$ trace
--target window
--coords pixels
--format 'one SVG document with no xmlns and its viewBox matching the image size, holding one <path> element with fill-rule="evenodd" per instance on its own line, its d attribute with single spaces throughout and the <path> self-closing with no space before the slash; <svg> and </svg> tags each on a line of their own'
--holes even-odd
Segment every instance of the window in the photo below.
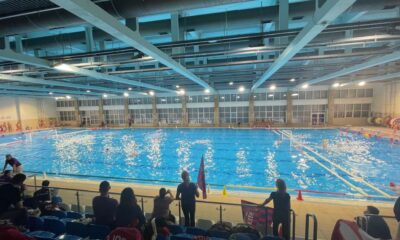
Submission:
<svg viewBox="0 0 400 240">
<path fill-rule="evenodd" d="M 75 113 L 74 111 L 60 111 L 59 113 L 60 117 L 60 121 L 74 121 L 76 120 Z"/>
<path fill-rule="evenodd" d="M 249 99 L 249 94 L 222 94 L 221 96 L 220 94 L 219 101 L 222 102 L 231 102 L 248 101 Z"/>
<path fill-rule="evenodd" d="M 220 121 L 222 124 L 227 123 L 232 123 L 236 124 L 240 122 L 241 123 L 248 123 L 248 107 L 220 107 L 219 109 Z"/>
<path fill-rule="evenodd" d="M 135 105 L 148 104 L 152 104 L 152 98 L 146 97 L 142 98 L 129 98 L 129 105 Z"/>
<path fill-rule="evenodd" d="M 99 104 L 99 100 L 90 100 L 84 99 L 86 100 L 79 100 L 79 106 L 98 106 Z"/>
<path fill-rule="evenodd" d="M 124 105 L 124 99 L 118 98 L 120 99 L 114 98 L 116 99 L 104 99 L 103 101 L 103 105 L 107 106 L 112 105 Z"/>
<path fill-rule="evenodd" d="M 187 102 L 188 101 L 189 103 L 193 103 L 210 102 L 214 102 L 214 96 L 212 95 L 197 95 L 193 96 L 188 96 Z"/>
<path fill-rule="evenodd" d="M 336 98 L 358 98 L 373 97 L 373 89 L 343 89 L 336 91 L 335 99 Z"/>
<path fill-rule="evenodd" d="M 80 111 L 80 115 L 82 120 L 85 120 L 85 124 L 88 125 L 99 125 L 101 121 L 100 120 L 99 111 L 95 110 L 91 110 L 87 111 Z"/>
<path fill-rule="evenodd" d="M 334 117 L 337 118 L 367 118 L 370 114 L 370 112 L 371 104 L 335 104 L 335 108 Z"/>
<path fill-rule="evenodd" d="M 120 125 L 125 123 L 125 111 L 123 110 L 104 110 L 105 118 L 107 124 L 116 125 Z"/>
<path fill-rule="evenodd" d="M 326 116 L 327 106 L 328 105 L 294 105 L 293 108 L 293 122 L 296 123 L 310 123 L 311 121 L 311 114 L 314 113 L 324 113 Z"/>
<path fill-rule="evenodd" d="M 182 119 L 182 109 L 180 108 L 169 108 L 165 109 L 159 109 L 159 119 L 160 123 L 167 124 L 176 124 L 181 123 Z"/>
<path fill-rule="evenodd" d="M 182 102 L 182 98 L 179 96 L 171 96 L 173 97 L 169 96 L 171 97 L 157 97 L 157 104 L 173 104 L 180 103 Z"/>
<path fill-rule="evenodd" d="M 62 101 L 57 101 L 56 105 L 58 106 L 56 107 L 74 107 L 75 105 L 73 100 L 60 100 Z"/>
<path fill-rule="evenodd" d="M 129 115 L 132 120 L 133 120 L 133 124 L 148 124 L 152 123 L 153 119 L 152 115 L 152 109 L 130 109 L 129 111 Z"/>
<path fill-rule="evenodd" d="M 194 124 L 200 123 L 205 124 L 212 124 L 214 121 L 214 108 L 189 108 L 187 109 L 188 113 L 188 117 L 189 123 Z"/>
<path fill-rule="evenodd" d="M 286 122 L 286 106 L 256 106 L 254 107 L 255 121 L 259 122 L 268 120 L 270 121 L 282 123 Z"/>
</svg>

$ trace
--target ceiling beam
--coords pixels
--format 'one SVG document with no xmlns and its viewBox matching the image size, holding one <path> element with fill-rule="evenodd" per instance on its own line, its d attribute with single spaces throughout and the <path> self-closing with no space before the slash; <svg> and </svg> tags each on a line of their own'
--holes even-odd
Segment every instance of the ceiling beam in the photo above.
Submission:
<svg viewBox="0 0 400 240">
<path fill-rule="evenodd" d="M 372 77 L 364 79 L 360 79 L 356 81 L 348 82 L 350 83 L 345 83 L 346 86 L 350 85 L 354 85 L 358 84 L 359 85 L 361 83 L 365 84 L 370 82 L 374 82 L 383 81 L 391 79 L 398 78 L 400 79 L 400 72 L 396 72 L 392 73 L 389 73 L 384 75 L 380 75 L 375 77 Z"/>
<path fill-rule="evenodd" d="M 216 91 L 208 84 L 162 51 L 147 41 L 137 32 L 133 31 L 121 23 L 111 15 L 91 1 L 73 0 L 50 0 L 54 3 L 79 17 L 125 43 L 152 57 L 182 75 L 196 83 L 208 89 L 212 92 Z"/>
<path fill-rule="evenodd" d="M 346 68 L 343 69 L 336 72 L 331 73 L 305 82 L 297 85 L 292 88 L 294 89 L 298 88 L 302 85 L 306 84 L 310 85 L 323 82 L 326 81 L 346 75 L 362 70 L 379 65 L 398 60 L 400 60 L 400 51 L 395 51 L 395 52 L 378 57 L 375 57 L 368 60 L 362 63 Z"/>
<path fill-rule="evenodd" d="M 281 68 L 293 57 L 300 51 L 321 32 L 337 17 L 352 5 L 356 0 L 328 0 L 321 8 L 317 9 L 312 18 L 312 21 L 308 23 L 292 41 L 285 49 L 282 53 L 270 66 L 267 70 L 254 84 L 251 89 L 253 91 L 261 85 L 267 80 L 276 72 Z"/>
<path fill-rule="evenodd" d="M 4 95 L 8 95 L 9 94 L 15 96 L 15 95 L 32 96 L 39 96 L 43 97 L 45 96 L 52 97 L 65 96 L 65 93 L 64 95 L 60 94 L 48 95 L 50 94 L 39 92 L 32 92 L 20 91 L 16 91 L 0 90 L 0 94 Z"/>
<path fill-rule="evenodd" d="M 30 83 L 36 84 L 40 84 L 46 86 L 50 86 L 65 87 L 79 89 L 98 91 L 110 93 L 120 93 L 123 91 L 114 89 L 96 86 L 71 83 L 63 82 L 59 81 L 47 80 L 35 78 L 24 76 L 20 76 L 4 74 L 0 74 L 0 80 L 11 81 Z"/>
<path fill-rule="evenodd" d="M 89 93 L 82 91 L 78 91 L 63 89 L 44 88 L 36 87 L 30 87 L 22 86 L 7 84 L 1 84 L 0 87 L 2 89 L 6 89 L 17 90 L 33 92 L 47 92 L 47 95 L 49 95 L 48 93 L 50 92 L 55 93 L 66 94 L 77 95 L 96 96 L 100 96 L 103 94 L 99 93 L 95 93 L 91 92 Z"/>
</svg>

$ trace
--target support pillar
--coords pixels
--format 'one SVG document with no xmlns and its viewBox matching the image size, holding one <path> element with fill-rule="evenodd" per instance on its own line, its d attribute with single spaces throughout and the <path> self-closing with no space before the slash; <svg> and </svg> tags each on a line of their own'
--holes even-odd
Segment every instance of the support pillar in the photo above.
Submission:
<svg viewBox="0 0 400 240">
<path fill-rule="evenodd" d="M 278 29 L 281 30 L 286 30 L 288 29 L 289 11 L 289 1 L 287 0 L 279 0 L 279 12 Z M 279 40 L 279 44 L 287 44 L 288 42 L 288 37 L 281 37 L 277 40 Z"/>
<path fill-rule="evenodd" d="M 287 126 L 291 126 L 293 123 L 293 102 L 292 93 L 293 92 L 289 91 L 287 93 L 287 99 L 286 116 L 286 122 Z"/>
<path fill-rule="evenodd" d="M 93 35 L 93 27 L 89 26 L 85 27 L 85 33 L 86 47 L 86 51 L 89 52 L 93 52 L 95 49 L 95 45 Z M 85 60 L 88 62 L 94 62 L 94 57 L 89 57 Z"/>
<path fill-rule="evenodd" d="M 134 18 L 127 18 L 125 22 L 125 25 L 132 30 L 135 31 L 139 32 L 139 21 L 138 23 L 137 18 L 133 17 Z"/>
<path fill-rule="evenodd" d="M 15 52 L 20 53 L 24 52 L 23 51 L 22 39 L 20 35 L 18 35 L 14 37 L 15 39 Z"/>
<path fill-rule="evenodd" d="M 179 13 L 176 12 L 171 14 L 171 30 L 172 42 L 175 42 L 184 40 L 183 33 L 182 29 L 180 28 L 179 21 L 180 16 Z M 172 54 L 178 54 L 183 53 L 183 48 L 181 47 L 176 47 L 172 49 Z"/>
<path fill-rule="evenodd" d="M 185 96 L 182 96 L 182 126 L 184 127 L 188 127 L 189 123 L 188 119 L 187 102 L 187 96 L 183 95 Z"/>
<path fill-rule="evenodd" d="M 254 93 L 250 93 L 249 100 L 249 113 L 248 111 L 249 117 L 248 115 L 249 123 L 249 127 L 254 127 L 255 118 L 254 105 Z"/>
<path fill-rule="evenodd" d="M 10 48 L 9 37 L 5 36 L 6 37 L 0 38 L 0 49 L 2 49 L 9 50 Z"/>
<path fill-rule="evenodd" d="M 337 90 L 333 89 L 330 88 L 328 91 L 328 105 L 327 103 L 328 111 L 328 115 L 326 119 L 327 119 L 327 124 L 332 126 L 334 123 L 334 97 L 336 93 Z"/>
<path fill-rule="evenodd" d="M 18 122 L 21 127 L 20 131 L 23 131 L 24 130 L 24 126 L 22 122 L 21 116 L 20 105 L 19 97 L 15 97 L 16 115 L 17 113 L 17 123 L 18 125 Z M 17 128 L 16 130 L 18 130 Z"/>
<path fill-rule="evenodd" d="M 214 95 L 214 127 L 219 127 L 220 125 L 219 108 L 219 95 Z"/>
<path fill-rule="evenodd" d="M 130 98 L 126 97 L 124 99 L 124 108 L 125 124 L 127 128 L 129 125 L 129 121 L 131 118 L 130 114 L 129 113 L 129 99 Z"/>
<path fill-rule="evenodd" d="M 99 113 L 100 125 L 103 121 L 105 123 L 104 111 L 103 104 L 103 98 L 100 98 L 99 103 Z"/>
<path fill-rule="evenodd" d="M 81 124 L 80 114 L 79 109 L 79 102 L 77 98 L 74 98 L 73 101 L 74 105 L 74 109 L 75 115 L 77 126 L 80 126 Z"/>
<path fill-rule="evenodd" d="M 153 123 L 153 127 L 158 127 L 159 125 L 159 117 L 157 109 L 157 103 L 156 98 L 157 97 L 153 96 L 152 101 L 152 115 Z"/>
</svg>

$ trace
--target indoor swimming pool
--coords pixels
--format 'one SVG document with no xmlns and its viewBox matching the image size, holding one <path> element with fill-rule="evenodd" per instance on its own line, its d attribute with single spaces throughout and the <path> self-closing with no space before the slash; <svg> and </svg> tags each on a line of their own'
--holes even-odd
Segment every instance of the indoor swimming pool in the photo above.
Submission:
<svg viewBox="0 0 400 240">
<path fill-rule="evenodd" d="M 317 196 L 341 197 L 345 195 L 353 197 L 374 196 L 378 198 L 396 196 L 388 183 L 397 181 L 400 174 L 400 146 L 397 142 L 393 144 L 387 139 L 366 136 L 362 134 L 343 131 L 336 129 L 311 130 L 301 129 L 286 130 L 248 129 L 123 129 L 83 130 L 63 129 L 4 136 L 0 140 L 0 154 L 4 155 L 10 153 L 22 162 L 25 171 L 69 177 L 86 178 L 99 180 L 108 178 L 118 181 L 132 181 L 140 183 L 176 185 L 175 181 L 180 181 L 180 173 L 182 169 L 188 170 L 195 182 L 201 157 L 204 155 L 206 173 L 206 182 L 213 187 L 221 188 L 225 185 L 243 191 L 264 191 L 256 187 L 274 187 L 275 178 L 283 178 L 290 189 L 299 189 L 323 192 Z"/>
</svg>

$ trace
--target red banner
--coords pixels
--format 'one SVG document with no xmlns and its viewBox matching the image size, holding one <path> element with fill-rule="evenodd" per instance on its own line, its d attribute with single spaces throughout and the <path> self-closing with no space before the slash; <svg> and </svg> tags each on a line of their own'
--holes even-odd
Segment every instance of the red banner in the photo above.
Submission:
<svg viewBox="0 0 400 240">
<path fill-rule="evenodd" d="M 244 223 L 248 224 L 252 226 L 256 229 L 264 234 L 269 233 L 267 232 L 271 233 L 272 218 L 273 212 L 273 208 L 257 206 L 257 204 L 248 201 L 242 200 L 241 199 L 242 209 L 243 219 Z M 255 206 L 250 206 L 250 205 L 254 205 Z"/>
</svg>

